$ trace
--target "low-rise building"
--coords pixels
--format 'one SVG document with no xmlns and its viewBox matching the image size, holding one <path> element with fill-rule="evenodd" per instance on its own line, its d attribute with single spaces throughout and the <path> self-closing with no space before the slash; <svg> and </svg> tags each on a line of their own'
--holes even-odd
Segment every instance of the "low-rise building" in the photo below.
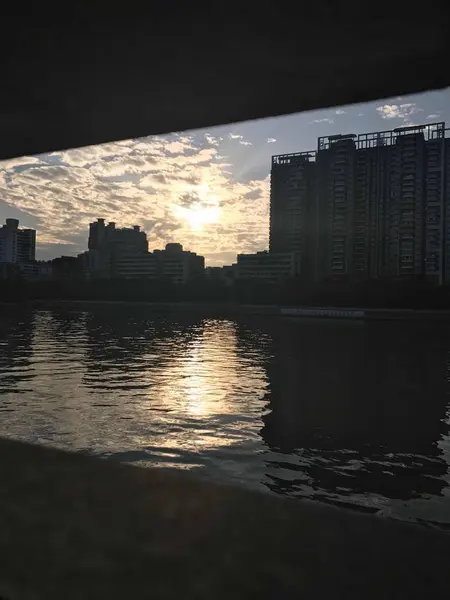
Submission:
<svg viewBox="0 0 450 600">
<path fill-rule="evenodd" d="M 236 264 L 232 265 L 226 265 L 219 267 L 207 267 L 205 270 L 205 274 L 211 282 L 212 281 L 230 286 L 234 283 L 236 268 Z"/>
<path fill-rule="evenodd" d="M 64 279 L 80 279 L 83 273 L 83 264 L 79 254 L 79 257 L 65 256 L 57 257 L 51 261 L 52 271 L 52 277 L 59 280 Z"/>
<path fill-rule="evenodd" d="M 157 275 L 157 268 L 155 256 L 151 253 L 147 252 L 140 252 L 129 249 L 121 249 L 123 250 L 112 254 L 111 267 L 111 277 L 121 279 L 156 279 Z"/>
<path fill-rule="evenodd" d="M 277 282 L 295 277 L 300 274 L 300 257 L 298 253 L 270 253 L 266 251 L 262 251 L 254 254 L 241 254 L 237 256 L 236 275 L 236 280 L 257 280 L 269 282 Z"/>
<path fill-rule="evenodd" d="M 0 262 L 0 280 L 9 280 L 20 279 L 21 275 L 19 266 L 17 263 L 5 262 Z"/>
<path fill-rule="evenodd" d="M 29 281 L 48 280 L 52 278 L 52 266 L 50 261 L 32 261 L 24 263 L 0 262 L 0 280 L 25 280 Z"/>
<path fill-rule="evenodd" d="M 86 279 L 96 279 L 100 278 L 115 279 L 154 279 L 158 276 L 156 260 L 154 254 L 149 252 L 143 252 L 129 247 L 115 246 L 107 254 L 97 250 L 90 250 L 77 256 L 81 263 L 81 269 Z"/>
<path fill-rule="evenodd" d="M 146 234 L 137 226 L 130 228 L 116 228 L 114 221 L 106 224 L 104 219 L 99 219 L 95 222 L 90 224 L 89 233 L 88 251 L 78 256 L 82 266 L 82 271 L 87 279 L 101 278 L 124 279 L 153 279 L 162 278 L 177 283 L 184 283 L 204 274 L 204 257 L 200 256 L 193 252 L 183 250 L 182 245 L 177 243 L 168 243 L 164 250 L 157 250 L 148 253 L 148 243 Z"/>
<path fill-rule="evenodd" d="M 200 277 L 204 274 L 204 257 L 200 256 L 193 252 L 183 250 L 183 246 L 178 243 L 168 243 L 164 250 L 155 250 L 153 253 L 156 260 L 158 276 L 169 280 L 176 284 L 184 283 L 195 278 Z"/>
<path fill-rule="evenodd" d="M 18 264 L 19 271 L 22 278 L 28 280 L 34 281 L 39 280 L 46 280 L 51 279 L 52 275 L 52 266 L 51 261 L 33 261 L 31 262 Z"/>
</svg>

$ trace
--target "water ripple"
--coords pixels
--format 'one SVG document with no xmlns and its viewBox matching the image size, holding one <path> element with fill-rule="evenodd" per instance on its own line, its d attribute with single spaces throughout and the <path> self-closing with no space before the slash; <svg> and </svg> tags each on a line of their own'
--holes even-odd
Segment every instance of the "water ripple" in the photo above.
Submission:
<svg viewBox="0 0 450 600">
<path fill-rule="evenodd" d="M 198 475 L 299 498 L 310 498 L 395 517 L 450 524 L 449 470 L 450 458 L 450 331 L 445 325 L 357 323 L 252 318 L 232 320 L 183 315 L 153 318 L 144 308 L 121 306 L 87 311 L 63 310 L 47 311 L 5 310 L 0 319 L 0 390 L 1 434 L 34 442 L 72 449 L 139 465 L 173 469 L 196 469 Z"/>
</svg>

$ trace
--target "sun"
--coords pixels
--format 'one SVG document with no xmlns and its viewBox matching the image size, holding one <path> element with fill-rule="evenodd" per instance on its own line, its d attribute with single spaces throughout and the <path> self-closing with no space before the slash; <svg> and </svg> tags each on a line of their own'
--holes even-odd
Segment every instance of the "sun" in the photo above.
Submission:
<svg viewBox="0 0 450 600">
<path fill-rule="evenodd" d="M 219 199 L 215 196 L 211 195 L 209 188 L 207 184 L 202 184 L 199 186 L 190 186 L 189 191 L 195 191 L 198 197 L 198 201 L 193 203 L 188 207 L 182 206 L 175 204 L 172 207 L 174 215 L 178 218 L 184 220 L 188 223 L 192 230 L 197 231 L 202 230 L 205 225 L 217 222 L 220 217 L 220 210 Z"/>
<path fill-rule="evenodd" d="M 220 209 L 218 206 L 214 206 L 192 205 L 188 208 L 174 205 L 174 213 L 176 217 L 185 220 L 193 230 L 202 230 L 204 225 L 216 222 L 218 221 L 220 214 Z"/>
</svg>

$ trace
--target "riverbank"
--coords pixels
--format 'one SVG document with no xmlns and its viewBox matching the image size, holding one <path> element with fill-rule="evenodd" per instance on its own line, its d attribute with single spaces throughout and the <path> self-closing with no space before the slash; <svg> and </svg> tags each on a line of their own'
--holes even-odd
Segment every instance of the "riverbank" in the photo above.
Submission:
<svg viewBox="0 0 450 600">
<path fill-rule="evenodd" d="M 10 599 L 140 598 L 195 599 L 326 597 L 353 599 L 448 597 L 450 593 L 450 573 L 448 566 L 450 535 L 423 527 L 355 513 L 306 501 L 300 502 L 197 480 L 188 473 L 144 469 L 0 438 L 0 554 L 0 597 Z"/>
<path fill-rule="evenodd" d="M 22 303 L 0 302 L 3 306 L 27 306 L 39 309 L 54 309 L 69 307 L 82 310 L 90 307 L 107 306 L 131 306 L 142 307 L 157 313 L 188 312 L 200 313 L 210 317 L 232 317 L 244 314 L 303 318 L 322 318 L 362 320 L 450 320 L 450 310 L 405 309 L 325 306 L 294 306 L 223 303 L 177 302 L 158 302 L 123 300 L 56 300 L 35 300 Z"/>
</svg>

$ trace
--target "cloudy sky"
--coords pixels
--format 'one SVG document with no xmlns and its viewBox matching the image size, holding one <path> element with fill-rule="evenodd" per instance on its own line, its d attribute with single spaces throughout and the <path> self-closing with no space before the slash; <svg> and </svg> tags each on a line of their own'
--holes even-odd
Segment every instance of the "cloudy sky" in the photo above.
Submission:
<svg viewBox="0 0 450 600">
<path fill-rule="evenodd" d="M 161 248 L 168 242 L 176 241 L 205 256 L 208 265 L 231 264 L 238 253 L 259 251 L 268 247 L 269 173 L 271 155 L 316 149 L 318 136 L 342 133 L 358 133 L 390 129 L 405 125 L 445 121 L 450 125 L 450 88 L 442 92 L 400 97 L 369 103 L 162 136 L 142 138 L 0 162 L 0 223 L 7 217 L 20 218 L 20 226 L 37 228 L 37 259 L 47 259 L 62 255 L 74 255 L 87 249 L 88 223 L 100 217 L 116 222 L 118 226 L 141 225 L 147 233 L 150 249 Z"/>
</svg>

